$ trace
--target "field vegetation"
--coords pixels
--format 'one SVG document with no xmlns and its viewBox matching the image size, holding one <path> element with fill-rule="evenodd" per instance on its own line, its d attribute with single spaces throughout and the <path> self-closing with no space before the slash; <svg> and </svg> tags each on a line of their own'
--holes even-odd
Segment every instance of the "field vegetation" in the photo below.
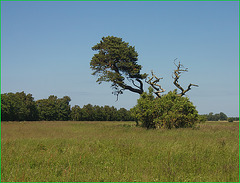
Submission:
<svg viewBox="0 0 240 183">
<path fill-rule="evenodd" d="M 193 128 L 165 129 L 149 130 L 135 126 L 135 122 L 105 122 L 47 121 L 39 122 L 1 122 L 1 181 L 6 182 L 14 181 L 19 182 L 30 182 L 56 181 L 71 182 L 94 181 L 98 182 L 105 181 L 132 181 L 165 182 L 169 181 L 192 182 L 239 182 L 239 123 L 235 122 L 231 123 L 227 122 L 207 122 Z"/>
</svg>

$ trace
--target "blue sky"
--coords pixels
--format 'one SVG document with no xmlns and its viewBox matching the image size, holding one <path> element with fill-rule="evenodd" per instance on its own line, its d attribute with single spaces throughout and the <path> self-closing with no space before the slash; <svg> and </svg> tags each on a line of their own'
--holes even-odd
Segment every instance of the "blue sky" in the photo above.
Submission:
<svg viewBox="0 0 240 183">
<path fill-rule="evenodd" d="M 187 87 L 189 83 L 199 84 L 199 88 L 194 88 L 186 94 L 197 108 L 200 114 L 225 112 L 228 116 L 239 116 L 239 2 L 178 2 L 173 1 L 165 2 L 160 1 L 154 2 L 106 2 L 93 2 L 89 1 L 65 2 L 58 1 L 50 2 L 43 1 L 23 2 L 11 1 L 13 2 L 1 2 L 1 93 L 24 91 L 33 94 L 35 100 L 46 98 L 50 95 L 61 97 L 66 95 L 72 97 L 71 105 L 77 105 L 82 106 L 89 103 L 102 106 L 109 105 L 119 108 L 123 107 L 129 109 L 135 105 L 140 95 L 126 91 L 119 98 L 117 102 L 109 83 L 104 83 L 100 85 L 95 82 L 97 78 L 91 75 L 90 61 L 95 52 L 90 49 L 100 41 L 103 36 L 113 36 L 120 37 L 134 47 L 139 55 L 138 63 L 143 66 L 142 71 L 150 74 L 151 70 L 165 79 L 161 82 L 162 87 L 168 91 L 175 89 L 173 83 L 172 74 L 175 67 L 173 62 L 176 57 L 185 66 L 189 68 L 189 72 L 183 74 L 179 81 L 182 86 Z M 145 83 L 145 90 L 149 87 Z"/>
</svg>

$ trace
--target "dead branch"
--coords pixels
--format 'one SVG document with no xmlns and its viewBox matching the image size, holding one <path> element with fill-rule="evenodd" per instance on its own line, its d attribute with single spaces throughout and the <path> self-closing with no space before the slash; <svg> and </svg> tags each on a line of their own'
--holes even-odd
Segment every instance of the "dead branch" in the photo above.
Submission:
<svg viewBox="0 0 240 183">
<path fill-rule="evenodd" d="M 179 61 L 178 66 L 174 61 L 175 66 L 176 64 L 177 69 L 175 70 L 174 71 L 174 75 L 176 76 L 173 76 L 174 82 L 173 82 L 175 86 L 181 90 L 181 93 L 177 95 L 181 96 L 185 95 L 187 91 L 188 92 L 190 89 L 191 91 L 191 86 L 195 86 L 198 87 L 198 85 L 193 84 L 189 84 L 187 89 L 185 90 L 182 88 L 178 82 L 179 79 L 181 75 L 181 73 L 186 72 L 188 72 L 188 68 L 184 68 L 184 67 Z"/>
<path fill-rule="evenodd" d="M 146 82 L 152 86 L 156 91 L 154 92 L 157 96 L 158 97 L 160 98 L 161 96 L 160 94 L 164 92 L 166 90 L 162 88 L 161 85 L 157 84 L 160 80 L 160 79 L 164 79 L 162 78 L 155 77 L 157 76 L 152 72 L 154 71 L 151 71 L 152 75 L 151 79 L 150 76 L 148 82 L 146 79 Z M 153 82 L 152 80 L 155 78 L 155 79 Z"/>
</svg>

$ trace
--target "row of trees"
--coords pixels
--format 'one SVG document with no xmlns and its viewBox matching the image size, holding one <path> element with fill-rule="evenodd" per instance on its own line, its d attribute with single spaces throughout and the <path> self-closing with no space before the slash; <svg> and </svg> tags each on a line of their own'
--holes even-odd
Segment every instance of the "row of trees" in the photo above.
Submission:
<svg viewBox="0 0 240 183">
<path fill-rule="evenodd" d="M 231 121 L 239 121 L 239 117 L 231 117 L 228 118 L 229 121 L 229 118 L 230 118 Z"/>
<path fill-rule="evenodd" d="M 71 99 L 67 95 L 62 98 L 52 95 L 47 98 L 49 99 L 43 99 L 35 101 L 31 94 L 25 94 L 24 92 L 10 93 L 1 94 L 1 121 L 36 121 L 40 120 L 53 121 L 65 121 L 69 120 L 80 121 L 132 121 L 134 120 L 145 121 L 141 119 L 146 115 L 149 119 L 150 115 L 149 111 L 156 111 L 153 113 L 155 114 L 159 113 L 159 118 L 164 116 L 162 113 L 156 112 L 161 110 L 164 113 L 163 109 L 169 106 L 169 102 L 172 103 L 173 98 L 180 100 L 181 99 L 180 105 L 188 104 L 188 111 L 190 108 L 197 113 L 191 103 L 192 102 L 187 101 L 189 99 L 183 99 L 176 97 L 176 93 L 171 94 L 171 97 L 167 95 L 163 98 L 171 98 L 168 102 L 163 102 L 163 100 L 159 104 L 152 95 L 153 91 L 148 94 L 141 96 L 138 102 L 138 105 L 130 110 L 126 110 L 125 108 L 116 109 L 115 107 L 105 106 L 100 106 L 88 104 L 83 106 L 82 109 L 80 106 L 76 105 L 71 108 L 70 103 Z M 207 121 L 221 121 L 228 120 L 227 115 L 222 112 L 215 114 L 211 113 L 200 116 L 204 117 Z M 156 119 L 153 123 L 154 115 L 152 119 L 144 120 L 148 123 L 144 125 L 147 127 L 158 125 L 157 124 L 161 126 L 159 122 L 156 123 Z M 176 109 L 184 109 L 184 106 L 177 106 Z M 233 121 L 237 121 L 240 119 L 238 117 L 233 119 Z M 177 115 L 177 111 L 170 114 Z M 170 113 L 168 108 L 168 118 Z M 175 100 L 174 105 L 178 104 Z M 174 125 L 177 125 L 177 122 L 174 122 Z M 155 102 L 157 104 L 151 104 Z M 192 111 L 190 114 L 193 115 Z M 185 102 L 181 100 L 186 100 Z M 143 101 L 144 105 L 141 103 Z"/>
<path fill-rule="evenodd" d="M 103 106 L 105 107 L 95 106 L 90 105 L 92 104 L 84 105 L 82 108 L 77 105 L 71 108 L 70 103 L 71 99 L 67 96 L 62 97 L 64 98 L 59 98 L 53 95 L 49 96 L 48 99 L 43 99 L 35 101 L 31 94 L 26 94 L 23 92 L 18 92 L 16 93 L 9 93 L 1 94 L 1 121 L 36 121 L 40 120 L 53 121 L 65 121 L 69 120 L 84 121 L 121 121 L 119 120 L 128 121 L 133 120 L 131 116 L 129 111 L 123 108 L 117 109 L 115 107 Z"/>
<path fill-rule="evenodd" d="M 33 98 L 31 94 L 26 94 L 23 92 L 19 92 L 15 93 L 9 93 L 1 94 L 1 120 L 4 121 L 21 121 L 25 120 L 30 121 L 37 120 L 38 118 L 38 112 L 36 103 Z"/>
<path fill-rule="evenodd" d="M 228 117 L 227 115 L 222 112 L 214 114 L 212 113 L 214 112 L 210 112 L 209 114 L 200 115 L 208 121 L 227 121 L 231 122 L 235 121 L 239 121 L 239 117 Z"/>
<path fill-rule="evenodd" d="M 75 121 L 130 121 L 134 120 L 131 116 L 131 115 L 130 111 L 129 111 L 124 108 L 120 108 L 119 110 L 114 107 L 112 107 L 105 105 L 104 107 L 95 105 L 96 106 L 93 106 L 90 104 L 86 105 L 84 105 L 83 108 L 81 108 L 77 105 L 73 106 L 71 112 L 71 119 Z"/>
<path fill-rule="evenodd" d="M 208 121 L 226 121 L 228 119 L 227 115 L 222 112 L 214 114 L 213 113 L 213 112 L 208 113 L 210 114 L 201 115 L 204 116 L 207 120 Z"/>
</svg>

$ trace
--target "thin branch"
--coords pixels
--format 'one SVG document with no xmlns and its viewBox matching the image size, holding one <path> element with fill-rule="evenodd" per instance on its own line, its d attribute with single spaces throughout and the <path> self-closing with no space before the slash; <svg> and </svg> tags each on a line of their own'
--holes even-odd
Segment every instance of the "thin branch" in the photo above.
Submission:
<svg viewBox="0 0 240 183">
<path fill-rule="evenodd" d="M 138 81 L 140 85 L 141 86 L 138 86 L 135 84 L 133 80 L 132 81 L 134 86 L 138 88 L 139 89 L 137 89 L 125 84 L 124 82 L 120 82 L 117 84 L 113 84 L 112 86 L 115 91 L 113 92 L 112 93 L 117 96 L 117 100 L 115 101 L 118 101 L 118 97 L 121 93 L 122 95 L 124 90 L 129 90 L 133 92 L 135 92 L 139 94 L 142 94 L 143 92 L 143 84 L 141 80 L 140 79 L 136 79 L 136 81 Z M 122 90 L 121 88 L 120 90 L 118 86 L 122 87 Z"/>
<path fill-rule="evenodd" d="M 152 70 L 151 72 L 152 76 L 150 79 L 150 76 L 148 82 L 146 79 L 146 82 L 152 86 L 156 91 L 154 92 L 157 96 L 158 97 L 159 97 L 160 99 L 161 95 L 159 95 L 165 91 L 161 86 L 162 85 L 156 84 L 161 80 L 159 79 L 164 79 L 162 78 L 158 78 L 153 72 Z M 155 79 L 153 82 L 152 80 L 155 78 Z"/>
<path fill-rule="evenodd" d="M 144 93 L 143 92 L 143 85 L 141 80 L 140 79 L 136 79 L 140 84 L 140 86 L 138 86 L 134 84 L 135 87 L 138 87 L 136 88 L 134 88 L 126 84 L 122 81 L 120 81 L 116 84 L 119 86 L 123 88 L 123 90 L 127 90 L 140 94 Z M 122 75 L 119 70 L 117 66 L 115 65 L 113 65 L 113 70 L 118 74 L 121 76 Z M 122 94 L 122 91 L 119 93 Z M 119 95 L 118 93 L 117 96 Z"/>
<path fill-rule="evenodd" d="M 133 85 L 138 88 L 141 89 L 141 87 L 136 85 L 133 79 L 131 79 Z"/>
<path fill-rule="evenodd" d="M 184 66 L 179 62 L 178 66 L 175 62 L 176 58 L 174 61 L 175 66 L 176 64 L 177 69 L 173 71 L 175 72 L 174 73 L 175 77 L 172 76 L 174 80 L 174 82 L 173 82 L 175 86 L 181 90 L 181 94 L 180 92 L 179 96 L 182 96 L 186 94 L 186 91 L 187 93 L 190 89 L 191 91 L 191 86 L 199 87 L 198 86 L 198 85 L 193 84 L 189 84 L 188 88 L 185 91 L 181 86 L 178 82 L 178 81 L 180 77 L 181 73 L 186 72 L 188 72 L 188 68 L 184 68 Z"/>
<path fill-rule="evenodd" d="M 139 87 L 142 93 L 143 93 L 143 83 L 140 79 L 136 78 L 136 81 L 138 81 L 140 85 L 140 87 Z"/>
</svg>

